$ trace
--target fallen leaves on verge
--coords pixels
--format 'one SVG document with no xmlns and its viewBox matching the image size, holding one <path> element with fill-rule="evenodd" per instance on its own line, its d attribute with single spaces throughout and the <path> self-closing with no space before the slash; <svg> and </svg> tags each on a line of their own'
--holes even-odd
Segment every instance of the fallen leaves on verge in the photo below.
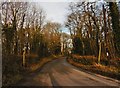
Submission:
<svg viewBox="0 0 120 88">
<path fill-rule="evenodd" d="M 119 71 L 119 69 L 117 67 L 113 66 L 107 66 L 100 64 L 95 63 L 97 62 L 93 62 L 93 64 L 87 64 L 87 65 L 83 63 L 79 62 L 76 61 L 76 62 L 72 59 L 68 58 L 70 59 L 67 59 L 68 62 L 73 65 L 80 68 L 88 71 L 97 73 L 111 77 L 115 78 L 114 77 L 116 78 L 119 74 L 120 76 Z M 78 58 L 81 59 L 79 58 L 83 59 L 85 58 L 80 57 Z M 87 59 L 86 57 L 85 59 Z M 90 58 L 89 57 L 89 59 L 90 59 Z"/>
</svg>

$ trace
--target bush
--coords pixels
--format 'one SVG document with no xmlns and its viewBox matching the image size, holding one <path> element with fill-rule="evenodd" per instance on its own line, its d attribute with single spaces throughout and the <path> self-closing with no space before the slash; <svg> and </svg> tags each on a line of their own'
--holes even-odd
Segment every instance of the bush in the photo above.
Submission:
<svg viewBox="0 0 120 88">
<path fill-rule="evenodd" d="M 3 53 L 2 58 L 2 78 L 3 76 L 2 82 L 3 86 L 6 85 L 10 85 L 20 79 L 21 76 L 19 75 L 22 75 L 23 68 L 22 65 L 22 60 L 20 56 L 12 55 L 4 55 Z"/>
<path fill-rule="evenodd" d="M 76 55 L 72 55 L 72 60 L 78 63 L 80 63 L 86 65 L 91 65 L 96 62 L 97 58 L 93 56 L 82 56 Z"/>
</svg>

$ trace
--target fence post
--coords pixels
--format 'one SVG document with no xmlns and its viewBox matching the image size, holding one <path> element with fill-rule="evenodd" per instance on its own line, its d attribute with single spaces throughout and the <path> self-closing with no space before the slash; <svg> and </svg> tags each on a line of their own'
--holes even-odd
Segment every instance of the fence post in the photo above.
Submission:
<svg viewBox="0 0 120 88">
<path fill-rule="evenodd" d="M 22 63 L 25 68 L 25 61 L 26 51 L 26 47 L 24 47 L 23 50 L 23 59 Z"/>
</svg>

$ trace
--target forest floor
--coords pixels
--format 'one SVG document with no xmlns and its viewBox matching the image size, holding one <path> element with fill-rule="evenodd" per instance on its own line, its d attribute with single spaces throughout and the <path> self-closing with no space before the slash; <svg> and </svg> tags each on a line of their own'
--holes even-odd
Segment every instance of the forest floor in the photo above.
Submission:
<svg viewBox="0 0 120 88">
<path fill-rule="evenodd" d="M 99 74 L 105 76 L 110 77 L 115 79 L 120 80 L 120 59 L 113 59 L 110 63 L 110 65 L 106 65 L 105 63 L 107 63 L 103 60 L 101 60 L 101 64 L 98 64 L 96 59 L 98 59 L 96 57 L 92 56 L 85 56 L 73 55 L 72 58 L 70 57 L 67 58 L 67 61 L 71 64 L 77 67 L 87 71 Z"/>
</svg>

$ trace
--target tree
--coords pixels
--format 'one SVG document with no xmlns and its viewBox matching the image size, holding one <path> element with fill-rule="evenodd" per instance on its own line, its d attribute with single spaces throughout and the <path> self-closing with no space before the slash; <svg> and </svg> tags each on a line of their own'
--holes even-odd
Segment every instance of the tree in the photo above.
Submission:
<svg viewBox="0 0 120 88">
<path fill-rule="evenodd" d="M 74 3 L 70 4 L 69 11 L 70 9 L 70 14 L 69 14 L 66 22 L 66 26 L 70 31 L 71 37 L 73 41 L 73 49 L 78 53 L 82 52 L 79 50 L 81 49 L 83 53 L 82 55 L 94 55 L 98 58 L 98 62 L 100 62 L 100 59 L 103 58 L 108 60 L 109 62 L 110 60 L 110 59 L 115 57 L 115 53 L 113 37 L 114 30 L 112 30 L 111 24 L 112 24 L 109 8 L 106 2 L 101 3 L 97 2 L 77 2 L 79 3 Z M 108 51 L 109 53 L 109 58 L 107 55 Z M 117 15 L 115 16 L 119 18 L 117 14 Z M 112 26 L 114 25 L 115 27 L 115 22 Z M 112 11 L 113 12 L 116 10 Z M 117 21 L 118 22 L 119 19 Z M 120 23 L 116 23 L 118 24 Z M 118 26 L 117 27 L 118 29 Z"/>
<path fill-rule="evenodd" d="M 5 33 L 6 38 L 7 36 L 6 43 L 7 44 L 10 44 L 9 48 L 8 52 L 9 50 L 9 53 L 13 53 L 11 52 L 15 51 L 13 52 L 17 54 L 18 41 L 17 30 L 20 26 L 19 25 L 20 21 L 21 23 L 21 26 L 23 26 L 25 14 L 24 14 L 26 10 L 27 3 L 25 2 L 26 3 L 22 2 L 12 2 L 14 3 L 10 2 L 3 2 L 2 5 L 2 18 L 3 32 L 3 36 Z M 9 34 L 12 36 L 10 37 L 9 38 Z M 20 20 L 22 18 L 23 18 L 21 22 Z M 12 33 L 7 33 L 10 32 L 11 30 L 11 32 Z M 7 47 L 9 45 L 5 46 Z M 9 43 L 7 42 L 10 41 Z M 11 49 L 13 48 L 14 50 Z M 10 38 L 12 39 L 9 39 Z"/>
<path fill-rule="evenodd" d="M 60 34 L 61 36 L 60 31 L 61 25 L 58 23 L 52 22 L 48 22 L 48 24 L 47 22 L 45 26 L 44 24 L 44 30 L 43 31 L 44 37 L 46 41 L 44 42 L 47 42 L 48 46 L 48 50 L 50 54 L 59 54 L 61 51 L 61 45 L 60 40 L 61 42 L 60 37 L 61 37 Z"/>
<path fill-rule="evenodd" d="M 119 56 L 120 54 L 120 23 L 119 18 L 120 20 L 119 12 L 116 2 L 109 2 L 110 16 L 111 14 L 112 21 L 112 25 L 114 37 L 114 43 L 117 55 Z"/>
</svg>

